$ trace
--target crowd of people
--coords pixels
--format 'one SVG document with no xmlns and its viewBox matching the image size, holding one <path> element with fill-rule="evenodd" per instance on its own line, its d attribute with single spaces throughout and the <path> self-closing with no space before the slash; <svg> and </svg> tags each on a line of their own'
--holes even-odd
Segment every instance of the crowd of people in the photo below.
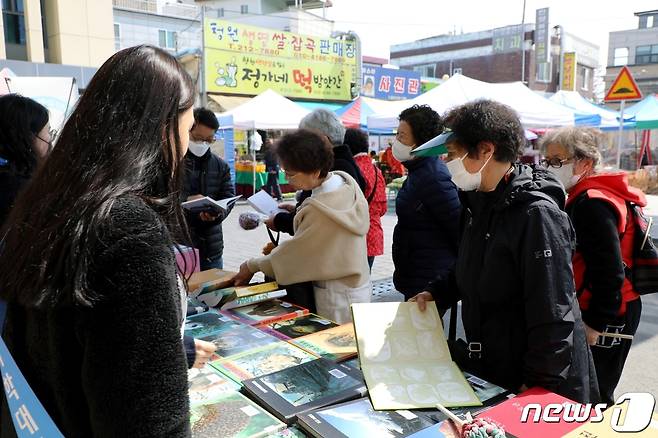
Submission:
<svg viewBox="0 0 658 438">
<path fill-rule="evenodd" d="M 195 91 L 190 77 L 172 56 L 156 47 L 138 46 L 117 52 L 97 72 L 58 136 L 53 149 L 47 109 L 30 99 L 15 95 L 0 96 L 0 297 L 7 308 L 2 337 L 40 401 L 65 436 L 189 436 L 187 368 L 205 366 L 215 346 L 183 336 L 187 290 L 185 277 L 176 267 L 175 252 L 182 244 L 199 248 L 201 269 L 223 268 L 222 214 L 183 211 L 181 202 L 205 196 L 220 200 L 234 195 L 228 165 L 211 150 L 219 124 L 211 111 L 193 108 Z M 623 173 L 599 172 L 601 136 L 594 128 L 562 128 L 547 132 L 542 141 L 544 159 L 538 168 L 517 162 L 526 141 L 517 113 L 500 103 L 481 99 L 458 107 L 441 116 L 427 106 L 412 106 L 401 113 L 395 141 L 389 151 L 409 174 L 396 199 L 397 224 L 392 238 L 395 287 L 423 310 L 432 299 L 443 313 L 460 301 L 466 339 L 451 343 L 452 356 L 461 367 L 516 393 L 537 385 L 577 401 L 611 403 L 632 341 L 600 336 L 606 333 L 635 334 L 641 315 L 641 301 L 626 271 L 633 262 L 633 221 L 629 220 L 629 205 L 645 206 L 644 194 L 630 187 Z M 283 211 L 264 221 L 270 229 L 292 235 L 266 255 L 244 261 L 234 279 L 235 285 L 247 285 L 258 271 L 288 288 L 290 300 L 339 323 L 350 322 L 350 304 L 371 301 L 371 263 L 385 250 L 381 218 L 386 212 L 386 181 L 369 154 L 367 134 L 357 129 L 346 130 L 334 112 L 317 109 L 302 120 L 298 129 L 267 145 L 268 173 L 284 169 L 287 180 L 297 192 L 296 205 L 280 204 Z M 448 158 L 415 156 L 414 149 L 437 137 L 448 151 Z M 6 401 L 0 403 L 0 437 L 15 436 Z M 128 400 L 140 400 L 138 410 Z"/>
</svg>

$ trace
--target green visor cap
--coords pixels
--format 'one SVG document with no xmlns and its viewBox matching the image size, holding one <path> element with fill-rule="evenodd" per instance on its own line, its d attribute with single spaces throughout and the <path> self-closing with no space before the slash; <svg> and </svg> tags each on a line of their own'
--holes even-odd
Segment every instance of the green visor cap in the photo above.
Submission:
<svg viewBox="0 0 658 438">
<path fill-rule="evenodd" d="M 413 156 L 424 157 L 436 156 L 448 153 L 447 152 L 446 144 L 452 141 L 455 137 L 455 133 L 451 131 L 447 131 L 435 137 L 410 152 Z"/>
</svg>

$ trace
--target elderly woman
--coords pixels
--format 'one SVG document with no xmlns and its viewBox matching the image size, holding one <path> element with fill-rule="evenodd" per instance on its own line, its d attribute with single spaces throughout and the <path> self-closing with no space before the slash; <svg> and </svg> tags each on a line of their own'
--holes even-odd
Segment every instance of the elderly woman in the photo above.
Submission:
<svg viewBox="0 0 658 438">
<path fill-rule="evenodd" d="M 525 144 L 521 123 L 513 109 L 496 102 L 481 99 L 454 109 L 446 115 L 445 122 L 453 131 L 445 134 L 444 143 L 457 143 L 462 156 L 447 163 L 454 183 L 459 189 L 464 211 L 461 222 L 462 236 L 455 268 L 440 277 L 425 291 L 412 298 L 423 309 L 427 300 L 435 299 L 439 308 L 445 309 L 462 299 L 462 320 L 468 343 L 457 342 L 452 354 L 459 365 L 492 382 L 516 392 L 535 386 L 540 386 L 579 402 L 598 401 L 598 393 L 584 328 L 574 290 L 571 255 L 574 237 L 569 220 L 562 210 L 565 196 L 560 184 L 546 171 L 517 163 L 517 159 Z"/>
<path fill-rule="evenodd" d="M 330 172 L 333 162 L 332 146 L 325 137 L 313 131 L 301 130 L 282 137 L 275 149 L 288 180 L 296 189 L 310 191 L 311 195 L 303 201 L 294 218 L 294 237 L 282 243 L 265 257 L 250 259 L 241 265 L 239 274 L 235 278 L 235 285 L 247 284 L 255 273 L 260 271 L 282 284 L 289 284 L 312 281 L 317 312 L 324 317 L 343 323 L 351 321 L 350 304 L 357 302 L 370 302 L 371 288 L 367 261 L 366 236 L 369 226 L 368 204 L 355 180 L 345 172 L 340 171 Z"/>
<path fill-rule="evenodd" d="M 600 336 L 602 331 L 633 335 L 638 327 L 642 306 L 640 298 L 625 272 L 625 267 L 633 265 L 633 247 L 634 223 L 629 219 L 628 202 L 644 207 L 646 203 L 644 193 L 629 186 L 624 172 L 600 173 L 595 170 L 601 159 L 599 150 L 603 135 L 597 129 L 570 127 L 549 131 L 543 139 L 542 145 L 545 156 L 542 164 L 561 181 L 569 195 L 565 209 L 572 220 L 577 236 L 577 246 L 573 261 L 574 274 L 579 301 L 594 359 L 602 400 L 609 404 L 614 404 L 614 391 L 620 379 L 632 341 Z"/>
<path fill-rule="evenodd" d="M 450 179 L 450 174 L 443 161 L 435 157 L 415 157 L 411 154 L 412 150 L 440 134 L 443 130 L 443 124 L 438 114 L 428 106 L 414 106 L 405 110 L 400 114 L 398 132 L 392 147 L 394 157 L 408 169 L 408 177 L 399 192 L 396 201 L 396 211 L 398 222 L 394 230 L 393 241 L 394 282 L 396 289 L 403 293 L 407 299 L 424 290 L 428 283 L 436 277 L 449 271 L 454 264 L 457 255 L 459 227 L 460 204 L 455 186 Z"/>
</svg>

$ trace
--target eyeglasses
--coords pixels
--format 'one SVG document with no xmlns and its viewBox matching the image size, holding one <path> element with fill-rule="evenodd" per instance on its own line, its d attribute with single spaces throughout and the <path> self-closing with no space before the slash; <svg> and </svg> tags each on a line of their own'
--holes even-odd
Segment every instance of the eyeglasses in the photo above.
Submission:
<svg viewBox="0 0 658 438">
<path fill-rule="evenodd" d="M 566 164 L 574 159 L 571 158 L 567 159 L 561 159 L 557 157 L 552 157 L 554 158 L 540 160 L 539 163 L 542 167 L 547 168 L 551 167 L 556 168 L 560 168 L 565 164 Z"/>
</svg>

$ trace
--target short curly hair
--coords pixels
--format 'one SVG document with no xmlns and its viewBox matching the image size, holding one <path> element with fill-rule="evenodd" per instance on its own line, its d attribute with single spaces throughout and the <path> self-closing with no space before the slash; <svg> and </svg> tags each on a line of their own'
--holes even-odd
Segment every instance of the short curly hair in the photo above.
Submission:
<svg viewBox="0 0 658 438">
<path fill-rule="evenodd" d="M 444 129 L 444 124 L 439 114 L 430 107 L 426 105 L 415 105 L 402 111 L 399 116 L 399 120 L 407 123 L 410 127 L 417 146 L 421 145 L 442 133 Z"/>
<path fill-rule="evenodd" d="M 320 177 L 325 178 L 333 166 L 334 162 L 333 146 L 326 137 L 313 130 L 299 129 L 280 138 L 275 147 L 275 151 L 283 167 L 287 170 L 309 173 L 320 171 Z"/>
<path fill-rule="evenodd" d="M 359 129 L 355 128 L 348 128 L 345 134 L 345 138 L 344 143 L 350 148 L 352 155 L 356 155 L 360 153 L 368 152 L 369 146 L 367 133 Z"/>
<path fill-rule="evenodd" d="M 516 162 L 521 155 L 526 143 L 523 129 L 517 113 L 507 105 L 491 100 L 482 99 L 465 104 L 450 110 L 444 119 L 447 127 L 455 133 L 457 141 L 466 149 L 469 155 L 478 156 L 478 145 L 482 142 L 491 142 L 495 148 L 493 157 L 498 162 Z"/>
<path fill-rule="evenodd" d="M 553 129 L 548 131 L 541 140 L 540 146 L 543 153 L 546 153 L 547 146 L 550 144 L 558 144 L 563 146 L 569 154 L 577 159 L 591 159 L 595 168 L 602 160 L 600 150 L 604 142 L 604 135 L 599 129 L 588 127 L 562 127 L 564 128 Z"/>
</svg>

